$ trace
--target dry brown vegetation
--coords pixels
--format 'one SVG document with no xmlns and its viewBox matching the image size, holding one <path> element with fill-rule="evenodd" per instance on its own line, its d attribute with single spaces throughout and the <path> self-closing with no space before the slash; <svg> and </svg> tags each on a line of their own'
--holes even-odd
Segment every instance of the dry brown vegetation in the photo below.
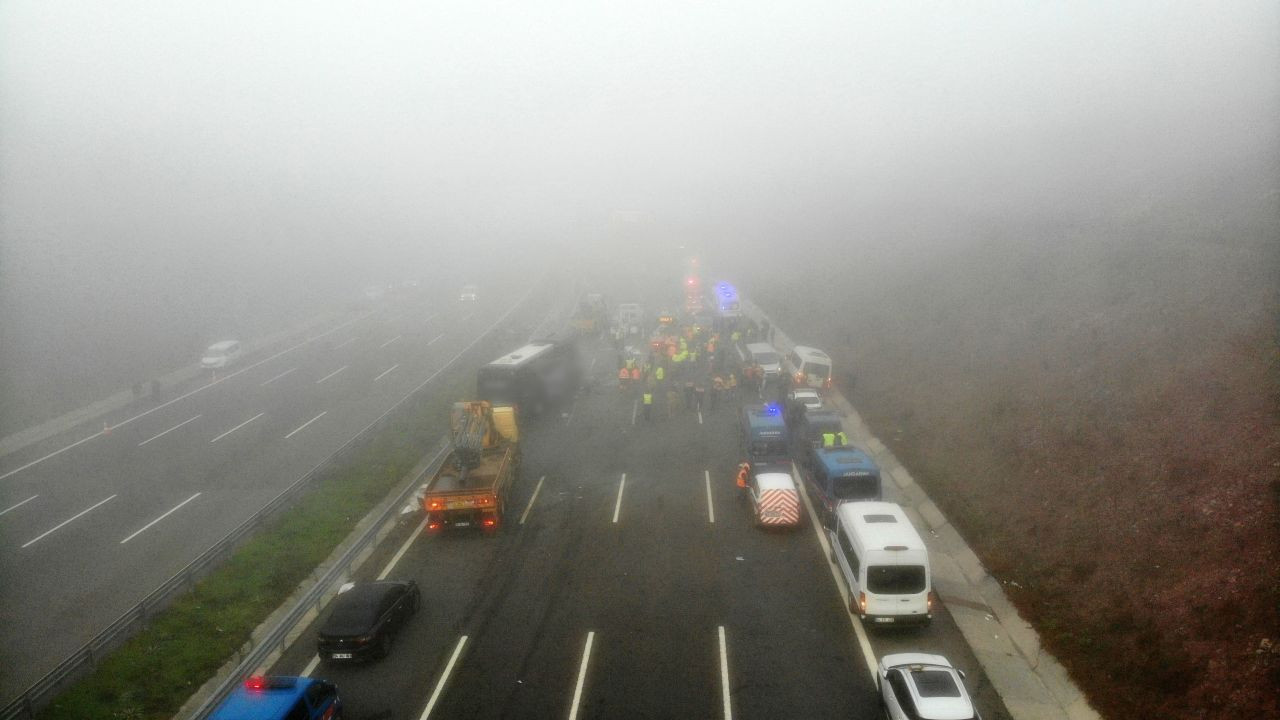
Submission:
<svg viewBox="0 0 1280 720">
<path fill-rule="evenodd" d="M 994 222 L 991 237 L 911 264 L 910 271 L 859 272 L 857 284 L 832 275 L 794 296 L 781 287 L 760 299 L 795 336 L 824 345 L 857 377 L 851 398 L 876 431 L 928 489 L 1100 711 L 1107 717 L 1276 717 L 1280 676 L 1280 631 L 1280 534 L 1277 529 L 1280 458 L 1280 367 L 1276 341 L 1279 228 L 1276 193 L 1253 186 L 1224 201 L 1146 207 L 1097 220 L 1020 229 L 1018 239 Z M 806 310 L 826 303 L 815 293 L 839 287 L 843 319 L 837 328 Z"/>
</svg>

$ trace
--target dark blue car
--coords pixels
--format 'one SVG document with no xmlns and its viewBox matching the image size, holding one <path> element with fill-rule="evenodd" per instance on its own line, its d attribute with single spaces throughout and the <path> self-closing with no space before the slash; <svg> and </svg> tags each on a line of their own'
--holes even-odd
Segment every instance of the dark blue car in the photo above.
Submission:
<svg viewBox="0 0 1280 720">
<path fill-rule="evenodd" d="M 210 716 L 210 720 L 340 720 L 342 716 L 340 700 L 335 686 L 327 681 L 304 677 L 272 676 L 255 676 L 248 679 L 231 694 Z"/>
</svg>

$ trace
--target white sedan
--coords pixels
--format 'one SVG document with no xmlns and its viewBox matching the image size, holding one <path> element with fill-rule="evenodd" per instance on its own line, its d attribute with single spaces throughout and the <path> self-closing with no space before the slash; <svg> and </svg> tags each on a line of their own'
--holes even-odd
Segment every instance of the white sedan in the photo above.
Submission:
<svg viewBox="0 0 1280 720">
<path fill-rule="evenodd" d="M 802 388 L 794 390 L 790 392 L 790 397 L 792 401 L 802 404 L 806 410 L 817 410 L 823 408 L 823 401 L 821 396 L 817 390 L 813 389 Z"/>
<path fill-rule="evenodd" d="M 944 656 L 919 653 L 902 653 L 883 656 L 878 665 L 877 679 L 885 712 L 891 720 L 981 720 L 963 684 L 963 673 L 953 667 Z"/>
</svg>

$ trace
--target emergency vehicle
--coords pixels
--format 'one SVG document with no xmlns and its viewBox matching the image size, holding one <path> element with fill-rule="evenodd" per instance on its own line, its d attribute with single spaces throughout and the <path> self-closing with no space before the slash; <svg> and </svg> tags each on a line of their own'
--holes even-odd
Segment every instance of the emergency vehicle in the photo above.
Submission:
<svg viewBox="0 0 1280 720">
<path fill-rule="evenodd" d="M 781 407 L 773 403 L 744 407 L 741 416 L 741 430 L 746 458 L 753 468 L 768 466 L 789 471 L 790 461 L 788 453 L 789 435 Z"/>
<path fill-rule="evenodd" d="M 763 527 L 794 527 L 800 523 L 800 503 L 798 491 L 790 473 L 767 471 L 749 474 L 747 490 L 751 501 L 756 524 Z"/>
<path fill-rule="evenodd" d="M 252 676 L 235 689 L 212 713 L 209 720 L 243 720 L 250 718 L 257 720 L 342 720 L 342 705 L 335 686 L 327 681 L 306 677 L 272 676 Z"/>
<path fill-rule="evenodd" d="M 810 448 L 800 468 L 823 525 L 830 525 L 837 507 L 843 503 L 865 500 L 880 500 L 882 496 L 881 471 L 872 459 L 860 449 L 851 446 Z"/>
</svg>

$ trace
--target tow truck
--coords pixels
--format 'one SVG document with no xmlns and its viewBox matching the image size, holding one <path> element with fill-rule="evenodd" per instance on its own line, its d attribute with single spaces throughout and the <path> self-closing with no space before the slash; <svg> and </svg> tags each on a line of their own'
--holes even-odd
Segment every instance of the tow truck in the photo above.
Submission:
<svg viewBox="0 0 1280 720">
<path fill-rule="evenodd" d="M 520 458 L 515 408 L 510 406 L 494 406 L 485 401 L 455 402 L 451 412 L 451 450 L 443 463 L 421 490 L 422 505 L 426 515 L 428 533 L 436 533 L 448 528 L 477 527 L 492 533 L 500 527 L 504 513 L 506 494 L 518 477 Z"/>
</svg>

